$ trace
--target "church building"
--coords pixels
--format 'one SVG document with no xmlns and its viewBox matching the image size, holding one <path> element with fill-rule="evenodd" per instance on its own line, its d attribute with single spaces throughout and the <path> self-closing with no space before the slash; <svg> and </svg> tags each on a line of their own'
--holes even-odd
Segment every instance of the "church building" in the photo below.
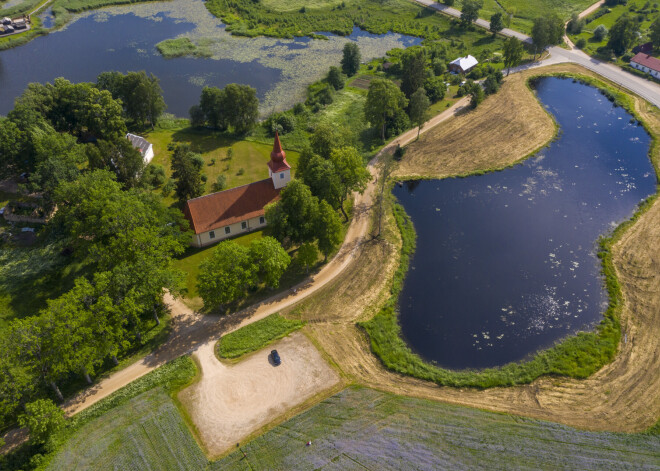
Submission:
<svg viewBox="0 0 660 471">
<path fill-rule="evenodd" d="M 291 168 L 286 159 L 286 155 L 281 146 L 279 135 L 276 133 L 273 149 L 268 164 L 269 178 L 242 186 L 188 200 L 183 210 L 185 216 L 194 232 L 191 244 L 196 247 L 202 247 L 207 246 L 227 238 L 263 228 L 267 225 L 264 208 L 269 204 L 280 199 L 279 191 L 291 181 Z"/>
</svg>

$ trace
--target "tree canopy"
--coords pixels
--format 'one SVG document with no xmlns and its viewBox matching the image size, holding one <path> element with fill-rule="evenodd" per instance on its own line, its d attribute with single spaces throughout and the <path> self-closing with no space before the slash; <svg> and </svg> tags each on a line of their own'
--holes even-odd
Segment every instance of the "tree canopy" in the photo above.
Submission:
<svg viewBox="0 0 660 471">
<path fill-rule="evenodd" d="M 181 144 L 176 147 L 172 156 L 171 165 L 173 178 L 176 180 L 176 187 L 175 191 L 180 204 L 184 204 L 187 200 L 201 196 L 204 192 L 204 183 L 202 179 L 202 173 L 204 165 L 204 160 L 200 155 L 193 152 L 188 144 Z"/>
<path fill-rule="evenodd" d="M 199 108 L 209 126 L 222 130 L 232 127 L 235 133 L 243 134 L 251 130 L 256 124 L 259 114 L 259 101 L 256 95 L 256 89 L 247 85 L 229 84 L 222 90 L 216 87 L 204 87 L 201 94 Z M 200 118 L 198 110 L 194 108 L 196 124 L 200 124 Z"/>
<path fill-rule="evenodd" d="M 360 50 L 356 42 L 349 42 L 344 45 L 343 51 L 343 56 L 341 61 L 341 65 L 343 73 L 350 77 L 356 74 L 359 70 L 361 58 Z"/>
<path fill-rule="evenodd" d="M 482 8 L 483 4 L 480 0 L 463 0 L 463 6 L 461 11 L 460 22 L 462 27 L 467 27 L 479 18 L 479 10 Z"/>
<path fill-rule="evenodd" d="M 144 127 L 148 121 L 153 128 L 166 108 L 158 78 L 152 74 L 147 75 L 145 71 L 129 72 L 125 75 L 119 72 L 103 72 L 97 78 L 97 87 L 102 90 L 107 90 L 112 94 L 113 98 L 121 100 L 125 116 L 139 127 Z"/>
<path fill-rule="evenodd" d="M 380 129 L 381 133 L 381 139 L 385 141 L 385 134 L 387 119 L 393 117 L 407 106 L 408 102 L 403 92 L 392 82 L 388 80 L 378 78 L 371 81 L 369 88 L 365 105 L 365 116 L 374 127 Z"/>
<path fill-rule="evenodd" d="M 519 64 L 522 59 L 524 52 L 524 47 L 521 41 L 515 37 L 511 37 L 506 39 L 504 43 L 504 49 L 503 53 L 504 63 L 505 67 L 507 67 L 507 75 L 509 74 L 511 67 L 515 67 Z"/>
<path fill-rule="evenodd" d="M 608 47 L 610 47 L 615 54 L 622 55 L 625 51 L 631 47 L 635 40 L 639 27 L 638 21 L 634 18 L 626 14 L 624 14 L 613 24 L 609 32 Z"/>
</svg>

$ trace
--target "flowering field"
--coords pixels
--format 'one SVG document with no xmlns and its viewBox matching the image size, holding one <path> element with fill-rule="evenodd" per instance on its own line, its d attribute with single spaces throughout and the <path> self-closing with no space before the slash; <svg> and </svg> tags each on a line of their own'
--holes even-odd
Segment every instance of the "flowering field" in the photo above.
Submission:
<svg viewBox="0 0 660 471">
<path fill-rule="evenodd" d="M 375 469 L 381 470 L 418 469 L 606 469 L 654 468 L 660 465 L 660 440 L 659 436 L 587 432 L 556 424 L 388 394 L 364 388 L 348 388 L 304 413 L 280 425 L 241 448 L 247 458 L 239 450 L 210 466 L 215 470 L 284 469 Z M 305 446 L 311 440 L 311 446 Z"/>
<path fill-rule="evenodd" d="M 171 398 L 161 386 L 146 392 L 113 409 L 82 427 L 68 442 L 65 447 L 50 464 L 48 469 L 57 470 L 155 469 L 170 470 L 200 470 L 206 467 L 207 461 L 203 453 L 195 441 Z"/>
</svg>

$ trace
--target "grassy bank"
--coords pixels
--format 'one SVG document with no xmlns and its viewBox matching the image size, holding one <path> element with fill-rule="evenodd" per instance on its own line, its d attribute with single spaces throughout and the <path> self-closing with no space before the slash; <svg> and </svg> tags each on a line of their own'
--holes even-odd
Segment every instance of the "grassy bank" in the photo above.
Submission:
<svg viewBox="0 0 660 471">
<path fill-rule="evenodd" d="M 289 320 L 277 314 L 273 314 L 263 319 L 248 325 L 226 335 L 222 336 L 216 345 L 216 355 L 222 359 L 235 359 L 249 353 L 260 349 L 302 327 L 304 322 L 293 320 Z"/>
<path fill-rule="evenodd" d="M 621 336 L 620 316 L 623 302 L 622 293 L 612 259 L 612 248 L 624 233 L 655 200 L 655 194 L 641 205 L 631 219 L 618 226 L 611 236 L 600 238 L 598 256 L 601 260 L 603 274 L 609 298 L 609 304 L 602 320 L 594 332 L 582 332 L 567 338 L 548 349 L 537 353 L 530 361 L 477 371 L 452 371 L 431 365 L 412 352 L 402 338 L 397 316 L 396 305 L 414 246 L 414 227 L 400 206 L 395 206 L 394 214 L 403 242 L 401 258 L 390 289 L 391 297 L 382 309 L 370 320 L 360 324 L 370 336 L 372 350 L 382 361 L 386 367 L 394 371 L 448 386 L 484 388 L 528 383 L 543 375 L 559 375 L 585 379 L 615 358 Z M 635 112 L 631 97 L 593 78 L 575 74 L 547 74 L 581 81 L 599 88 L 609 100 L 624 108 L 644 124 Z M 658 174 L 657 149 L 657 137 L 651 131 L 650 126 L 644 125 L 652 138 L 650 149 L 651 159 Z"/>
</svg>

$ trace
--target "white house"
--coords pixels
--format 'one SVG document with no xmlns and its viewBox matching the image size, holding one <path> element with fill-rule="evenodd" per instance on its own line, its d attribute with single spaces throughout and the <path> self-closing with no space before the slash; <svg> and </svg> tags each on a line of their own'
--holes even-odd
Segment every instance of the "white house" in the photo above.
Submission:
<svg viewBox="0 0 660 471">
<path fill-rule="evenodd" d="M 632 67 L 641 71 L 648 73 L 654 77 L 660 79 L 660 60 L 644 52 L 640 52 L 631 59 L 630 64 Z"/>
<path fill-rule="evenodd" d="M 231 189 L 188 200 L 183 210 L 184 215 L 189 222 L 194 234 L 191 242 L 194 247 L 203 247 L 233 236 L 262 228 L 267 224 L 264 209 L 268 204 L 280 200 L 280 191 L 291 179 L 290 171 L 291 167 L 287 162 L 277 132 L 274 145 L 268 165 L 269 169 L 269 178 Z"/>
<path fill-rule="evenodd" d="M 460 57 L 456 59 L 449 64 L 449 69 L 450 71 L 463 74 L 468 72 L 478 64 L 478 62 L 476 58 L 470 55 L 464 57 Z"/>
<path fill-rule="evenodd" d="M 133 147 L 139 150 L 143 157 L 145 165 L 148 165 L 154 157 L 153 145 L 147 141 L 142 137 L 129 133 L 125 136 L 131 143 Z"/>
</svg>

